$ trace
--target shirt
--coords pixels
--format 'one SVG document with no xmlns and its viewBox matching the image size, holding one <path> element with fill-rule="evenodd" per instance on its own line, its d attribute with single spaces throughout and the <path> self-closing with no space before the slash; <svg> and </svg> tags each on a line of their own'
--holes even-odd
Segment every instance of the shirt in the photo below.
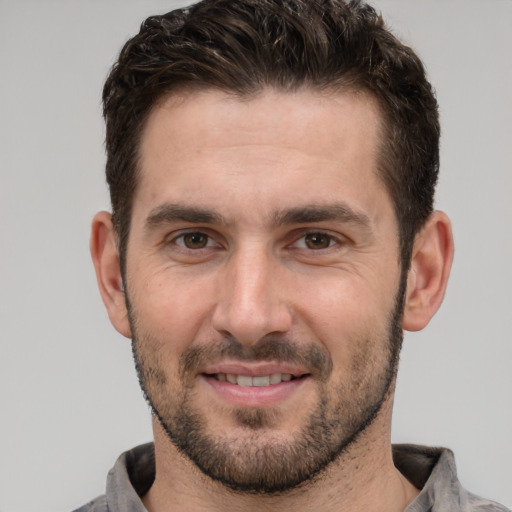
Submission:
<svg viewBox="0 0 512 512">
<path fill-rule="evenodd" d="M 404 444 L 393 446 L 393 458 L 395 466 L 411 483 L 421 490 L 418 495 L 403 512 L 512 512 L 505 507 L 494 502 L 479 497 L 463 489 L 458 480 L 453 453 L 447 449 Z M 145 512 L 146 510 L 140 498 L 149 490 L 155 478 L 155 460 L 153 442 L 137 447 L 122 454 L 108 474 L 106 493 L 78 509 L 74 512 Z"/>
</svg>

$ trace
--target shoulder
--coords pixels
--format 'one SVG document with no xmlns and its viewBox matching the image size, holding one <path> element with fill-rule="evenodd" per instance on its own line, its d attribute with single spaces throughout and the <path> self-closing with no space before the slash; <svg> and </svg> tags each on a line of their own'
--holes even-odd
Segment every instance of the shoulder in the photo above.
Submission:
<svg viewBox="0 0 512 512">
<path fill-rule="evenodd" d="M 468 511 L 473 512 L 511 512 L 510 509 L 498 503 L 475 495 L 471 493 L 466 491 L 466 494 L 468 506 Z"/>
<path fill-rule="evenodd" d="M 134 448 L 122 454 L 117 460 L 114 466 L 108 473 L 107 480 L 106 493 L 98 497 L 77 509 L 73 512 L 141 512 L 145 510 L 140 498 L 148 491 L 152 484 L 155 476 L 154 448 L 152 442 Z"/>
<path fill-rule="evenodd" d="M 102 495 L 73 511 L 74 512 L 107 512 L 109 511 L 107 503 L 106 496 Z"/>
<path fill-rule="evenodd" d="M 420 492 L 413 502 L 407 507 L 405 512 L 511 512 L 508 508 L 493 501 L 478 496 L 466 490 L 459 482 L 453 453 L 449 449 L 443 448 L 412 445 L 393 445 L 393 458 L 396 467 Z"/>
</svg>

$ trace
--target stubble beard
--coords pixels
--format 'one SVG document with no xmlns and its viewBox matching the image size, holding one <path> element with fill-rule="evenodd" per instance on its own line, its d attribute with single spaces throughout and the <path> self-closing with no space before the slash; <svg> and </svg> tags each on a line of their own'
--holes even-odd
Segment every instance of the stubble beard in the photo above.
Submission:
<svg viewBox="0 0 512 512">
<path fill-rule="evenodd" d="M 383 347 L 383 340 L 359 339 L 360 349 L 352 361 L 351 382 L 339 385 L 335 393 L 329 392 L 333 385 L 328 380 L 332 370 L 332 361 L 328 353 L 318 345 L 298 346 L 289 340 L 277 338 L 264 340 L 255 347 L 244 347 L 235 339 L 225 339 L 219 344 L 200 349 L 191 346 L 180 358 L 181 389 L 177 391 L 168 383 L 162 362 L 151 348 L 159 345 L 149 336 L 138 336 L 136 316 L 126 297 L 133 337 L 132 348 L 140 385 L 146 399 L 166 434 L 179 451 L 188 458 L 207 476 L 236 492 L 254 494 L 281 494 L 299 487 L 320 477 L 324 469 L 349 449 L 375 420 L 388 396 L 396 375 L 403 334 L 401 326 L 405 285 L 402 281 L 389 319 L 385 355 L 382 361 L 372 361 L 372 347 Z M 290 440 L 274 435 L 272 428 L 276 420 L 271 408 L 234 408 L 231 412 L 243 434 L 236 438 L 228 432 L 224 435 L 213 435 L 209 432 L 207 418 L 192 406 L 194 393 L 193 386 L 185 384 L 187 375 L 194 375 L 194 369 L 220 354 L 250 361 L 267 360 L 302 362 L 316 367 L 313 373 L 318 376 L 318 402 L 310 413 L 307 421 Z"/>
</svg>

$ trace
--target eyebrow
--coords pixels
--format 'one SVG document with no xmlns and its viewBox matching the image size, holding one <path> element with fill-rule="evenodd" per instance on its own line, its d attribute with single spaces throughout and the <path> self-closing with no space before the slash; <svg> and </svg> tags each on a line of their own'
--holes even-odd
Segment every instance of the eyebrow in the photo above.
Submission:
<svg viewBox="0 0 512 512">
<path fill-rule="evenodd" d="M 369 230 L 371 226 L 370 218 L 366 214 L 359 212 L 344 204 L 338 203 L 326 205 L 313 205 L 288 209 L 278 213 L 275 215 L 274 222 L 276 225 L 299 224 L 327 221 L 334 221 L 346 223 L 352 223 Z"/>
<path fill-rule="evenodd" d="M 271 217 L 271 224 L 278 226 L 297 224 L 305 224 L 326 221 L 334 221 L 354 224 L 366 230 L 371 228 L 371 220 L 366 214 L 357 211 L 347 205 L 339 203 L 324 205 L 306 205 L 275 212 Z M 214 210 L 198 207 L 172 203 L 165 203 L 152 211 L 148 216 L 145 223 L 148 228 L 154 228 L 164 224 L 168 224 L 176 222 L 184 222 L 194 224 L 206 224 L 229 225 L 228 220 L 223 216 Z"/>
<path fill-rule="evenodd" d="M 206 209 L 170 203 L 166 203 L 158 207 L 150 213 L 145 222 L 147 227 L 156 227 L 163 224 L 167 224 L 175 222 L 181 222 L 211 224 L 226 224 L 225 220 L 221 215 L 216 212 Z"/>
</svg>

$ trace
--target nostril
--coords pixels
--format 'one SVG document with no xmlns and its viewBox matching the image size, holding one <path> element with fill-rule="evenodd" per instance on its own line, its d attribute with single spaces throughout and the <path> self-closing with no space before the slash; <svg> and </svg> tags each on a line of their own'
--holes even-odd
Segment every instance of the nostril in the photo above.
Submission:
<svg viewBox="0 0 512 512">
<path fill-rule="evenodd" d="M 244 345 L 253 345 L 259 343 L 265 336 L 279 336 L 290 331 L 292 324 L 292 316 L 285 305 L 275 304 L 264 309 L 255 307 L 243 307 L 243 304 L 233 305 L 219 304 L 214 312 L 212 319 L 212 327 L 220 334 L 224 337 L 229 337 L 237 340 Z"/>
</svg>

